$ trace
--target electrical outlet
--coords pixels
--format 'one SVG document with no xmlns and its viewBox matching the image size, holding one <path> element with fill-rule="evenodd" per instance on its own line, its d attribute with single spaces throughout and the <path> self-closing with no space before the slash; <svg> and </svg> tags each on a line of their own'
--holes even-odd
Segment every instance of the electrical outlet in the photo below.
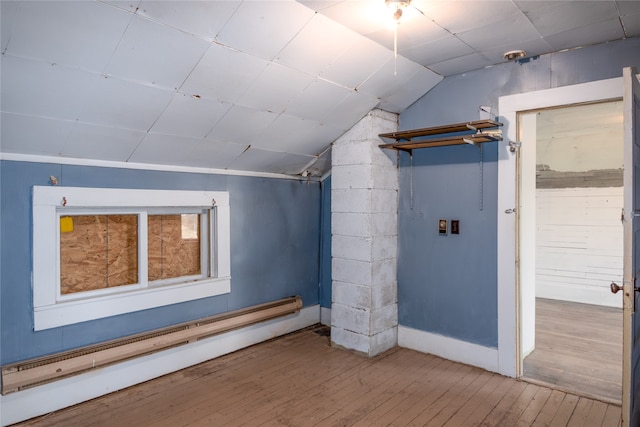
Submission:
<svg viewBox="0 0 640 427">
<path fill-rule="evenodd" d="M 449 222 L 445 219 L 440 219 L 438 223 L 438 231 L 440 235 L 446 235 L 447 233 L 447 224 Z"/>
</svg>

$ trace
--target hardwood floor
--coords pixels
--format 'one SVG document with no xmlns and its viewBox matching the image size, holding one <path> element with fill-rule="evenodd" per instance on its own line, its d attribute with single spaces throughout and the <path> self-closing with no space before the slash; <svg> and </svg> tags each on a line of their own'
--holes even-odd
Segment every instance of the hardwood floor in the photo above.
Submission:
<svg viewBox="0 0 640 427">
<path fill-rule="evenodd" d="M 332 347 L 323 327 L 316 327 L 278 338 L 118 392 L 20 424 L 24 426 L 172 426 L 388 426 L 580 426 L 620 426 L 620 407 L 505 377 L 472 367 L 402 348 L 396 348 L 370 359 Z"/>
<path fill-rule="evenodd" d="M 562 389 L 590 397 L 594 397 L 619 404 L 622 394 L 622 309 L 546 299 L 536 299 L 536 349 L 524 361 L 524 376 Z"/>
</svg>

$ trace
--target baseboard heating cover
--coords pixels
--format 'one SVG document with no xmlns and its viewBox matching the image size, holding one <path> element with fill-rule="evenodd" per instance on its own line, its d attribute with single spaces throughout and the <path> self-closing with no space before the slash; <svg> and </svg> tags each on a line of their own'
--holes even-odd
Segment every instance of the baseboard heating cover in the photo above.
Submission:
<svg viewBox="0 0 640 427">
<path fill-rule="evenodd" d="M 7 365 L 2 367 L 2 395 L 60 379 L 119 362 L 192 342 L 253 324 L 299 312 L 302 307 L 302 297 L 295 296 L 217 315 L 107 342 L 52 355 Z"/>
</svg>

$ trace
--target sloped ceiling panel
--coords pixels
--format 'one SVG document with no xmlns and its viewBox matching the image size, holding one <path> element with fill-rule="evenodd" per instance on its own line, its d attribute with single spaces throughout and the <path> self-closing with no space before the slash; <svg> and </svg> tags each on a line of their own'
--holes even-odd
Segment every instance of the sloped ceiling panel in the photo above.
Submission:
<svg viewBox="0 0 640 427">
<path fill-rule="evenodd" d="M 393 52 L 302 3 L 293 1 L 164 2 L 159 1 L 2 2 L 2 110 L 7 121 L 2 130 L 2 152 L 18 153 L 167 165 L 224 168 L 263 172 L 323 174 L 329 166 L 326 153 L 332 142 L 376 106 L 399 112 L 438 82 L 442 77 L 403 58 L 396 77 L 389 65 Z M 412 76 L 420 77 L 410 91 L 393 90 L 403 87 Z M 39 126 L 49 132 L 33 130 Z"/>
<path fill-rule="evenodd" d="M 330 144 L 375 107 L 400 113 L 446 76 L 504 62 L 503 51 L 521 48 L 531 55 L 640 35 L 640 3 L 616 0 L 583 2 L 412 0 L 397 33 L 398 57 L 394 56 L 394 33 L 386 26 L 391 15 L 383 0 L 315 1 L 142 1 L 98 0 L 80 1 L 0 1 L 2 62 L 1 66 L 2 152 L 181 166 L 190 166 L 294 174 L 322 174 L 330 168 Z"/>
</svg>

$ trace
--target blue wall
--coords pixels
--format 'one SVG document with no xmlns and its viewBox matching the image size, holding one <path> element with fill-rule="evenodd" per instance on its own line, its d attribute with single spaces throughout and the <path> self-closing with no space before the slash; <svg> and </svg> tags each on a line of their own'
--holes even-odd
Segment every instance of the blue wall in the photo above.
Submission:
<svg viewBox="0 0 640 427">
<path fill-rule="evenodd" d="M 331 270 L 332 266 L 331 237 L 331 178 L 330 176 L 321 183 L 322 187 L 321 227 L 321 252 L 320 275 L 320 307 L 331 308 L 332 298 L 332 279 Z"/>
<path fill-rule="evenodd" d="M 497 191 L 497 143 L 485 143 L 483 147 L 483 187 L 481 191 L 479 180 L 479 149 L 472 146 L 443 147 L 414 150 L 412 166 L 408 155 L 402 154 L 400 166 L 398 287 L 399 324 L 491 347 L 497 347 Z M 504 64 L 446 78 L 408 109 L 400 115 L 400 130 L 404 130 L 479 119 L 479 106 L 488 105 L 497 113 L 499 96 L 532 91 L 622 76 L 622 67 L 633 65 L 640 69 L 640 37 L 629 39 Z M 460 236 L 440 236 L 437 232 L 437 218 L 460 219 Z M 483 197 L 483 209 L 479 210 L 481 193 Z M 413 193 L 410 185 L 413 174 Z"/>
<path fill-rule="evenodd" d="M 319 280 L 321 183 L 291 180 L 76 166 L 6 161 L 0 162 L 0 285 L 1 363 L 5 364 L 115 338 L 294 295 L 301 295 L 305 306 L 319 304 L 318 286 Z M 50 175 L 58 177 L 62 186 L 157 189 L 209 190 L 229 191 L 231 211 L 231 294 L 224 295 L 36 332 L 33 331 L 31 272 L 31 186 L 48 184 Z"/>
</svg>

